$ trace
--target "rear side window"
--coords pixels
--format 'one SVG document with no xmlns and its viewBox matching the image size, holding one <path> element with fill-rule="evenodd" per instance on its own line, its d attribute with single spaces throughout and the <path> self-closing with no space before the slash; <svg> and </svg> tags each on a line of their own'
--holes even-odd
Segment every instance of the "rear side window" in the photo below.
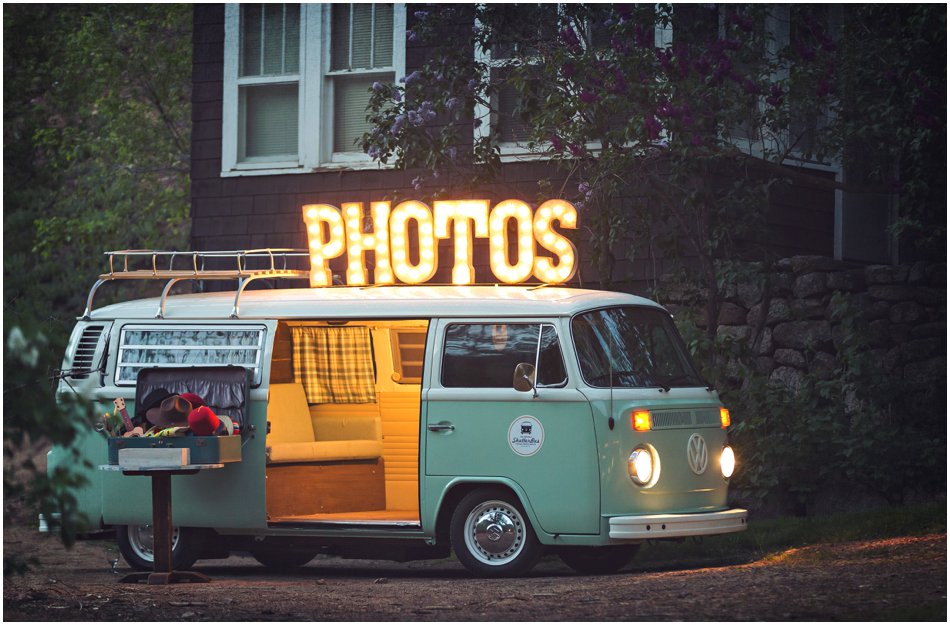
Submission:
<svg viewBox="0 0 950 625">
<path fill-rule="evenodd" d="M 535 364 L 540 338 L 538 386 L 557 386 L 565 383 L 567 378 L 560 346 L 555 327 L 549 324 L 453 324 L 447 327 L 443 354 L 441 378 L 442 386 L 448 388 L 512 388 L 515 367 L 521 363 Z"/>
<path fill-rule="evenodd" d="M 265 328 L 261 326 L 142 326 L 127 325 L 122 328 L 115 378 L 116 385 L 127 386 L 135 385 L 138 373 L 142 368 L 196 366 L 209 365 L 220 366 L 227 365 L 242 366 L 251 370 L 255 387 L 261 383 L 261 364 L 264 347 Z"/>
</svg>

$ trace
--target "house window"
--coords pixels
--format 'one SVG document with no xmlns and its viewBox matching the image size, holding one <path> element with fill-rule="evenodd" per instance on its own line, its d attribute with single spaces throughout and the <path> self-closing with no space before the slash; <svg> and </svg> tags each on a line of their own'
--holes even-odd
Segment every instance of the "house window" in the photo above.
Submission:
<svg viewBox="0 0 950 625">
<path fill-rule="evenodd" d="M 223 110 L 222 175 L 235 175 L 303 172 L 325 167 L 375 166 L 355 143 L 370 125 L 364 120 L 373 82 L 392 82 L 405 73 L 405 4 L 263 4 L 235 4 L 226 6 Z"/>
<path fill-rule="evenodd" d="M 491 82 L 497 86 L 489 104 L 476 104 L 474 115 L 483 123 L 475 128 L 475 140 L 484 139 L 493 135 L 503 160 L 518 160 L 524 158 L 543 158 L 548 147 L 546 142 L 529 147 L 531 126 L 521 118 L 522 95 L 507 79 L 515 62 L 513 57 L 520 57 L 531 63 L 533 50 L 558 38 L 561 13 L 557 10 L 552 10 L 550 5 L 526 5 L 508 4 L 504 10 L 512 11 L 516 19 L 511 20 L 510 41 L 500 39 L 493 43 L 491 50 L 476 48 L 476 59 L 486 64 L 489 69 Z M 604 46 L 609 44 L 609 35 L 600 23 L 585 23 L 578 34 L 582 45 Z M 660 24 L 654 26 L 655 45 L 659 47 L 667 45 L 671 41 L 670 29 Z M 638 18 L 653 21 L 652 7 L 650 13 L 638 8 Z M 588 143 L 588 149 L 598 149 L 600 143 Z M 625 123 L 627 117 L 617 118 L 618 125 Z M 538 43 L 531 44 L 532 39 Z"/>
</svg>

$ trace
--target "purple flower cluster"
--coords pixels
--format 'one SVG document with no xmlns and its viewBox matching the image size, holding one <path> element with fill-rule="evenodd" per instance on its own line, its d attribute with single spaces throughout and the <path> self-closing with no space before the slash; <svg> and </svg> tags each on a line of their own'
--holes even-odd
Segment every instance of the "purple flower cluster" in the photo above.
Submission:
<svg viewBox="0 0 950 625">
<path fill-rule="evenodd" d="M 407 87 L 413 83 L 420 81 L 423 77 L 422 73 L 418 69 L 410 74 L 402 78 L 401 78 L 399 82 L 404 83 Z"/>
</svg>

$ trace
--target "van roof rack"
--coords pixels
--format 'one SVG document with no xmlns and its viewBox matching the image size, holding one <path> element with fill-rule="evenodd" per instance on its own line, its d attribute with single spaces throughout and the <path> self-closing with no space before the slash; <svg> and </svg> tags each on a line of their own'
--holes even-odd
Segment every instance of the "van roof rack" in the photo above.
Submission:
<svg viewBox="0 0 950 625">
<path fill-rule="evenodd" d="M 109 272 L 101 275 L 90 291 L 82 320 L 90 320 L 93 300 L 98 289 L 104 283 L 117 280 L 167 280 L 155 318 L 164 318 L 166 300 L 172 287 L 178 282 L 186 280 L 238 280 L 238 286 L 230 318 L 238 319 L 240 297 L 249 283 L 261 279 L 309 279 L 309 270 L 289 268 L 287 262 L 297 258 L 309 258 L 308 250 L 285 248 L 263 248 L 247 250 L 185 252 L 157 250 L 121 250 L 105 252 L 109 263 Z"/>
</svg>

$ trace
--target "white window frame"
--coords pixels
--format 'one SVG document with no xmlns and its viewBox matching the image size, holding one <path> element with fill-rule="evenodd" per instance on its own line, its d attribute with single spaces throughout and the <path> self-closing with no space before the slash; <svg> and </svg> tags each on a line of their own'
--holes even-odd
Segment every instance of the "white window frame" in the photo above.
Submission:
<svg viewBox="0 0 950 625">
<path fill-rule="evenodd" d="M 333 77 L 352 75 L 392 75 L 395 80 L 405 75 L 406 7 L 405 3 L 395 3 L 393 9 L 393 39 L 392 66 L 367 70 L 348 70 L 330 71 L 331 45 L 331 4 L 300 4 L 300 74 L 275 77 L 239 77 L 240 52 L 240 4 L 225 4 L 225 29 L 222 119 L 222 177 L 306 173 L 323 169 L 378 169 L 383 167 L 361 151 L 333 152 Z M 298 87 L 298 154 L 296 160 L 286 161 L 257 159 L 238 162 L 239 110 L 239 88 L 246 85 L 296 83 Z"/>
</svg>

